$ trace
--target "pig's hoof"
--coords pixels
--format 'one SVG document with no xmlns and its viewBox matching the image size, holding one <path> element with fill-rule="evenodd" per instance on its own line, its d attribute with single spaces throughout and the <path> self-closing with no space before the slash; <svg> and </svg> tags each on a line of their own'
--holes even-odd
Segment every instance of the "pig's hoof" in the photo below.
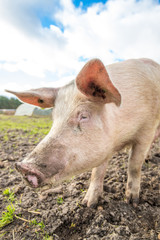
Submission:
<svg viewBox="0 0 160 240">
<path fill-rule="evenodd" d="M 128 196 L 126 196 L 126 201 L 128 204 L 132 204 L 134 208 L 135 207 L 136 208 L 138 206 L 139 202 L 139 197 L 135 196 L 137 197 L 133 197 L 133 195 L 131 194 Z"/>
<path fill-rule="evenodd" d="M 88 207 L 95 208 L 98 202 L 99 198 L 101 194 L 98 194 L 96 191 L 96 193 L 89 190 L 91 189 L 89 189 L 86 194 L 82 202 L 82 204 Z"/>
<path fill-rule="evenodd" d="M 88 200 L 84 199 L 83 198 L 82 205 L 92 208 L 95 208 L 98 202 L 99 201 L 95 202 L 87 201 Z"/>
</svg>

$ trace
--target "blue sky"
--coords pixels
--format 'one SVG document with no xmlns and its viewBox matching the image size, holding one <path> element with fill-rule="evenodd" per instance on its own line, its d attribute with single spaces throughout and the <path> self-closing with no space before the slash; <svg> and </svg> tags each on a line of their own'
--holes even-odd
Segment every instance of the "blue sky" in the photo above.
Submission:
<svg viewBox="0 0 160 240">
<path fill-rule="evenodd" d="M 53 19 L 52 18 L 49 12 L 50 11 L 43 11 L 39 10 L 41 11 L 37 11 L 37 16 L 40 20 L 43 27 L 45 27 L 49 28 L 51 24 L 53 24 L 57 26 L 63 31 L 64 31 L 64 29 L 62 25 L 61 24 L 57 24 L 57 22 Z M 79 8 L 83 10 L 84 11 L 88 11 L 86 10 L 94 4 L 99 3 L 105 4 L 108 1 L 106 0 L 83 0 L 85 1 L 77 0 L 73 0 L 72 2 L 76 8 Z M 60 8 L 60 6 L 61 5 L 57 4 L 56 9 Z"/>
<path fill-rule="evenodd" d="M 79 0 L 73 0 L 73 3 L 76 7 L 80 7 L 80 5 L 83 10 L 88 10 L 86 9 L 96 3 L 103 3 L 103 4 L 107 2 L 107 0 L 101 0 L 103 1 L 99 0 L 100 1 L 96 0 L 87 0 L 83 1 Z"/>
<path fill-rule="evenodd" d="M 159 26 L 160 18 L 160 0 L 113 0 L 103 1 L 90 0 L 86 1 L 72 0 L 13 0 L 0 0 L 0 30 L 1 34 L 0 43 L 0 95 L 6 95 L 3 89 L 19 90 L 42 87 L 56 86 L 60 86 L 74 79 L 87 60 L 97 57 L 101 59 L 105 65 L 131 58 L 148 57 L 160 62 L 160 30 Z"/>
</svg>

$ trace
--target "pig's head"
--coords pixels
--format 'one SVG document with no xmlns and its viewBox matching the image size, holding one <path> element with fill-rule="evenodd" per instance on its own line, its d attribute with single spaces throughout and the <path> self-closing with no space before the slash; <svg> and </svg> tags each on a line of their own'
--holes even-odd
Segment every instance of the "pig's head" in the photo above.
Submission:
<svg viewBox="0 0 160 240">
<path fill-rule="evenodd" d="M 78 173 L 81 173 L 92 168 L 97 166 L 104 161 L 107 156 L 106 152 L 108 147 L 108 155 L 112 148 L 111 138 L 106 123 L 108 121 L 106 112 L 107 110 L 106 105 L 110 103 L 116 108 L 121 104 L 121 98 L 120 94 L 111 81 L 105 67 L 101 61 L 97 59 L 93 59 L 86 64 L 77 76 L 76 80 L 72 82 L 64 87 L 58 89 L 48 88 L 35 89 L 23 92 L 10 92 L 16 95 L 22 101 L 44 108 L 53 107 L 53 125 L 49 133 L 25 159 L 21 162 L 16 163 L 16 168 L 23 176 L 32 187 L 38 187 L 47 184 L 55 184 Z"/>
</svg>

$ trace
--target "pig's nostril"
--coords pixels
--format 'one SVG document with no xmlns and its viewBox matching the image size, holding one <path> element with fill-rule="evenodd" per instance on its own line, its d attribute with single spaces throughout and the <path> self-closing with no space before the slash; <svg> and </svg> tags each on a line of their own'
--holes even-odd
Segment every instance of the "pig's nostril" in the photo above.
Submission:
<svg viewBox="0 0 160 240">
<path fill-rule="evenodd" d="M 33 165 L 28 164 L 20 162 L 16 162 L 18 163 L 15 163 L 15 167 L 17 170 L 18 171 L 22 174 L 23 178 L 29 183 L 29 185 L 35 188 L 37 188 L 42 182 L 44 178 L 43 173 L 42 173 L 33 167 Z"/>
<path fill-rule="evenodd" d="M 18 171 L 23 175 L 27 175 L 26 174 L 28 175 L 29 170 L 30 171 L 29 167 L 25 164 L 24 164 L 21 162 L 17 162 L 16 164 L 15 162 L 15 167 L 17 170 Z"/>
</svg>

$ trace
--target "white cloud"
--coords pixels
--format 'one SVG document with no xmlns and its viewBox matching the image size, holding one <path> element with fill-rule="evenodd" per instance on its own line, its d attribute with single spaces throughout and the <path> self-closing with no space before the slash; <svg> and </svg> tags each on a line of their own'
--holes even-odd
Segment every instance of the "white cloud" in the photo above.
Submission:
<svg viewBox="0 0 160 240">
<path fill-rule="evenodd" d="M 44 1 L 40 0 L 26 0 L 22 1 L 18 0 L 0 0 L 0 30 L 1 34 L 0 43 L 0 81 L 1 85 L 0 94 L 2 94 L 2 90 L 7 82 L 7 87 L 13 88 L 17 88 L 15 77 L 10 85 L 10 76 L 7 80 L 7 75 L 22 72 L 26 76 L 22 80 L 23 87 L 27 85 L 33 87 L 34 85 L 31 79 L 36 79 L 37 87 L 44 85 L 49 86 L 53 82 L 59 80 L 59 84 L 75 76 L 84 64 L 83 59 L 89 59 L 95 57 L 100 57 L 106 65 L 113 62 L 117 59 L 123 59 L 143 57 L 149 57 L 160 62 L 160 46 L 159 42 L 160 36 L 160 30 L 159 26 L 160 18 L 160 6 L 156 0 L 143 0 L 139 1 L 133 0 L 108 0 L 106 4 L 98 3 L 88 8 L 86 12 L 80 8 L 75 8 L 71 0 L 52 1 L 48 0 Z M 46 28 L 42 27 L 40 18 L 43 14 L 47 14 L 52 20 L 50 28 Z M 6 72 L 5 79 L 5 84 L 2 80 L 4 70 Z M 63 31 L 57 26 L 63 26 Z"/>
</svg>

